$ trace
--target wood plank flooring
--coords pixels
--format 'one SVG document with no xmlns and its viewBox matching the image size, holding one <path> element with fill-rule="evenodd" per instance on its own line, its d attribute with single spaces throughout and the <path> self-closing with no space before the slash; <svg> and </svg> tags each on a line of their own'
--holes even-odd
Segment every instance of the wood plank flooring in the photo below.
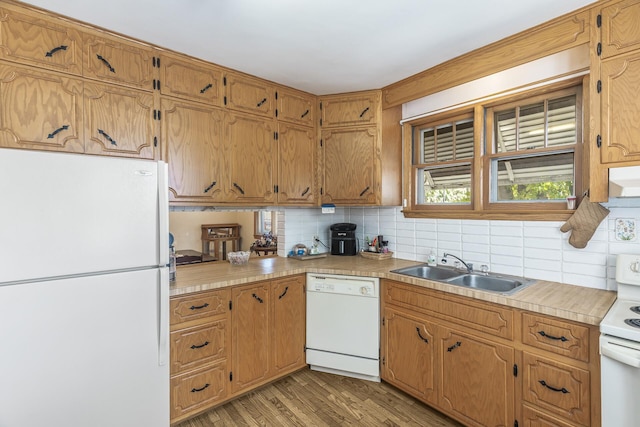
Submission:
<svg viewBox="0 0 640 427">
<path fill-rule="evenodd" d="M 304 369 L 284 378 L 180 424 L 175 427 L 264 426 L 382 426 L 397 427 L 412 426 L 457 427 L 461 425 L 409 396 L 385 383 L 376 383 Z"/>
</svg>

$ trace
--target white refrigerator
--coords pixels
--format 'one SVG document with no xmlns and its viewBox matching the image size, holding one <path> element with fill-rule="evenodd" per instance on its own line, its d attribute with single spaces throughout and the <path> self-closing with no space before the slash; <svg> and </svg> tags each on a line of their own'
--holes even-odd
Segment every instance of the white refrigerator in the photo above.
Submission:
<svg viewBox="0 0 640 427">
<path fill-rule="evenodd" d="M 161 162 L 59 153 L 4 149 L 0 150 L 0 427 L 114 427 L 169 426 L 168 262 L 169 258 L 167 165 Z"/>
</svg>

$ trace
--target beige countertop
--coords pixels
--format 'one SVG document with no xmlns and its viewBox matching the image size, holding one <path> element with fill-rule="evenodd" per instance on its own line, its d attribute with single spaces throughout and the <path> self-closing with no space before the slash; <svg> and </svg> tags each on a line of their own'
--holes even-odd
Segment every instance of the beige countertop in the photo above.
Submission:
<svg viewBox="0 0 640 427">
<path fill-rule="evenodd" d="M 208 263 L 179 266 L 177 270 L 177 279 L 170 287 L 170 295 L 174 296 L 277 278 L 295 274 L 310 273 L 341 274 L 385 278 L 419 286 L 474 298 L 534 312 L 545 314 L 592 325 L 598 325 L 617 297 L 615 292 L 546 281 L 540 281 L 509 296 L 392 273 L 389 271 L 421 263 L 400 259 L 372 260 L 357 256 L 327 256 L 329 257 L 303 261 L 280 257 L 264 258 L 252 257 L 246 265 L 238 266 L 224 262 Z"/>
</svg>

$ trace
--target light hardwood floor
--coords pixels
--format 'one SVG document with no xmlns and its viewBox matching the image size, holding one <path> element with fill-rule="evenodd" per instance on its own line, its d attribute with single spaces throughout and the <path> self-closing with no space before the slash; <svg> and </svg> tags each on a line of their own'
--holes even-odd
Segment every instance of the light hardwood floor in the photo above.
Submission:
<svg viewBox="0 0 640 427">
<path fill-rule="evenodd" d="M 385 426 L 391 427 L 418 426 L 459 427 L 459 424 L 400 391 L 385 383 L 376 383 L 304 369 L 284 378 L 176 426 L 181 427 L 256 426 Z"/>
</svg>

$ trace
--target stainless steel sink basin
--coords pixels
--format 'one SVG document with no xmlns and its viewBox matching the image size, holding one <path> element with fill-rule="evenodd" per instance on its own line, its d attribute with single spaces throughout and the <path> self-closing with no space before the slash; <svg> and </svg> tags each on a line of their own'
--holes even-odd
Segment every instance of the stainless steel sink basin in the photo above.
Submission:
<svg viewBox="0 0 640 427">
<path fill-rule="evenodd" d="M 489 275 L 469 274 L 465 274 L 463 275 L 446 280 L 447 283 L 478 289 L 506 294 L 510 294 L 515 292 L 525 286 L 533 283 L 533 280 L 498 277 Z"/>
<path fill-rule="evenodd" d="M 391 272 L 421 278 L 439 281 L 444 281 L 451 278 L 459 276 L 464 273 L 454 269 L 443 267 L 435 267 L 424 265 L 418 265 L 395 270 Z"/>
<path fill-rule="evenodd" d="M 489 274 L 482 274 L 468 273 L 449 267 L 433 267 L 422 264 L 391 271 L 391 272 L 409 276 L 452 284 L 480 290 L 500 293 L 504 295 L 510 295 L 536 282 L 535 280 L 525 278 L 508 276 L 501 276 Z"/>
</svg>

